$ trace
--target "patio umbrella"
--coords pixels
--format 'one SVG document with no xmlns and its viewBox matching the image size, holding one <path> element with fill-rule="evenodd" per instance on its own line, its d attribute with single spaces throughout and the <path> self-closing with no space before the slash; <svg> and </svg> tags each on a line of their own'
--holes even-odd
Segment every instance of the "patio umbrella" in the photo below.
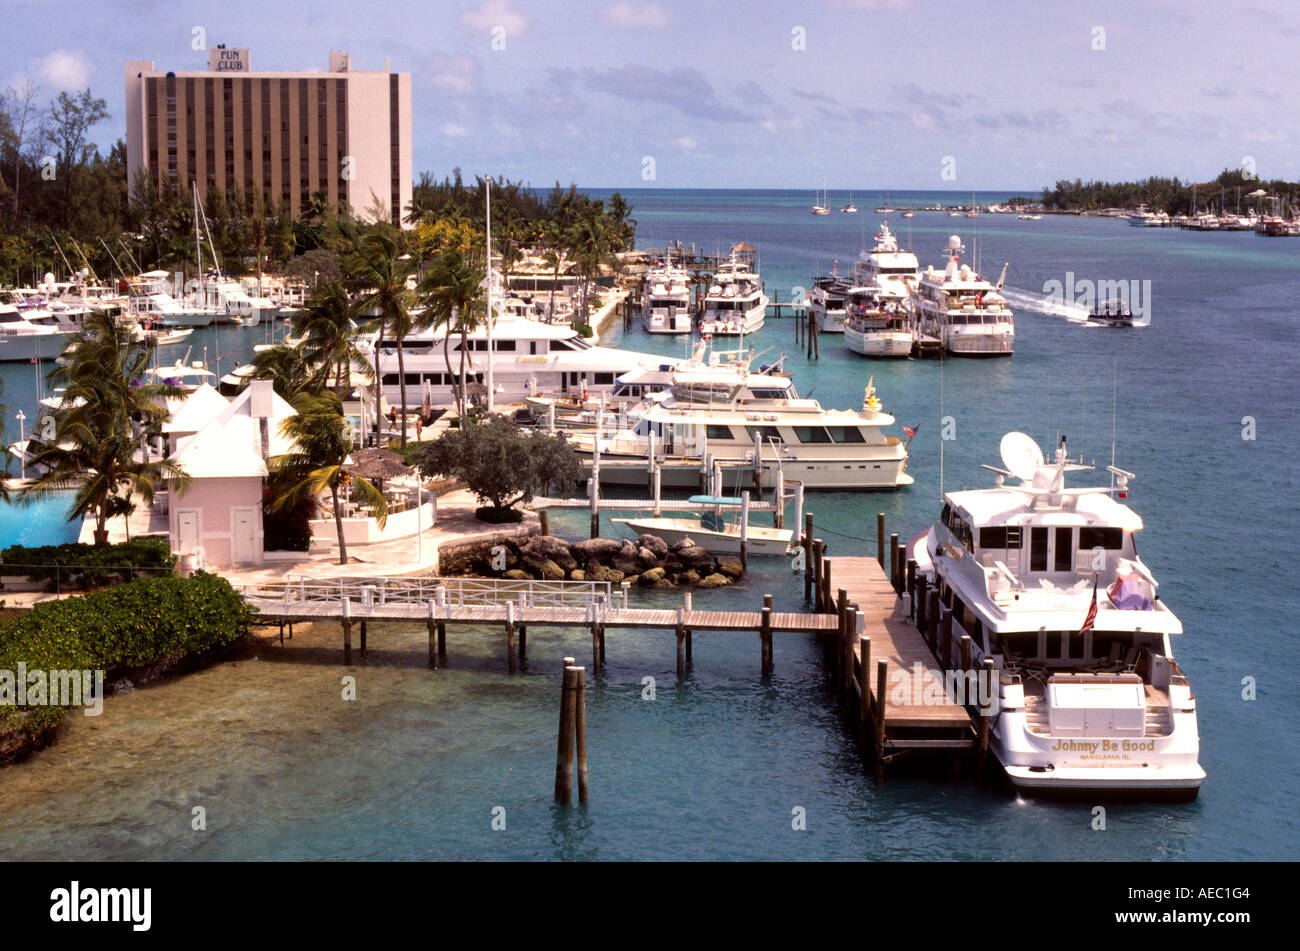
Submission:
<svg viewBox="0 0 1300 951">
<path fill-rule="evenodd" d="M 350 457 L 352 461 L 344 465 L 345 470 L 369 481 L 380 481 L 410 474 L 415 470 L 404 462 L 400 454 L 384 448 L 367 448 L 353 452 Z"/>
</svg>

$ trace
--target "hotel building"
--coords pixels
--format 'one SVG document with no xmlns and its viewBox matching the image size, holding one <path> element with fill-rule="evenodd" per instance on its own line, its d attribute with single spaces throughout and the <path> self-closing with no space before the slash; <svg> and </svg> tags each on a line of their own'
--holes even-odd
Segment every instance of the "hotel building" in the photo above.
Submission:
<svg viewBox="0 0 1300 951">
<path fill-rule="evenodd" d="M 412 192 L 411 133 L 411 74 L 352 70 L 348 52 L 330 51 L 328 72 L 253 72 L 248 49 L 210 49 L 208 71 L 158 72 L 151 61 L 127 61 L 125 75 L 128 174 L 131 183 L 142 168 L 156 181 L 188 195 L 194 182 L 202 199 L 209 188 L 260 195 L 267 208 L 284 201 L 296 218 L 316 191 L 325 194 L 336 209 L 345 201 L 355 215 L 372 218 L 378 204 L 392 221 L 399 224 Z"/>
</svg>

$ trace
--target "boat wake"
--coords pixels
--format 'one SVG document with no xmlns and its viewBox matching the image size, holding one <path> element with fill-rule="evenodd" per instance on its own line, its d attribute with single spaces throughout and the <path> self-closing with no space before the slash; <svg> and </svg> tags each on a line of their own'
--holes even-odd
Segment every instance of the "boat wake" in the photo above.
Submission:
<svg viewBox="0 0 1300 951">
<path fill-rule="evenodd" d="M 1089 320 L 1089 309 L 1082 304 L 1057 299 L 1041 293 L 1014 288 L 1007 286 L 1000 292 L 1014 309 L 1026 310 L 1054 317 L 1058 317 L 1080 325 L 1093 326 L 1104 326 L 1097 321 Z M 1150 315 L 1143 317 L 1135 317 L 1132 327 L 1144 327 L 1150 325 Z"/>
</svg>

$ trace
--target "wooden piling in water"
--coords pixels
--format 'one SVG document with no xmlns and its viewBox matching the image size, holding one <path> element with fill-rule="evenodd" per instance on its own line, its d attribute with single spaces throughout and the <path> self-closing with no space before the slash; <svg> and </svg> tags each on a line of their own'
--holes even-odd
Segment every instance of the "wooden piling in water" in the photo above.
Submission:
<svg viewBox="0 0 1300 951">
<path fill-rule="evenodd" d="M 440 666 L 446 666 L 447 657 L 446 644 L 446 626 L 445 621 L 440 620 L 436 623 L 437 637 L 438 662 Z"/>
<path fill-rule="evenodd" d="M 853 634 L 850 628 L 850 616 L 847 590 L 840 587 L 837 592 L 836 607 L 840 623 L 838 630 L 839 638 L 836 646 L 839 657 L 838 665 L 841 671 L 841 690 L 847 693 L 851 688 L 853 676 L 853 664 L 851 648 Z"/>
<path fill-rule="evenodd" d="M 928 645 L 933 653 L 938 654 L 938 627 L 940 611 L 940 603 L 939 592 L 937 586 L 927 593 L 928 600 L 926 611 L 926 625 L 925 634 Z"/>
<path fill-rule="evenodd" d="M 925 637 L 927 627 L 926 601 L 928 594 L 928 583 L 923 575 L 916 575 L 915 580 L 916 589 L 915 594 L 915 620 L 918 631 Z"/>
<path fill-rule="evenodd" d="M 760 629 L 761 657 L 761 672 L 763 676 L 768 676 L 772 671 L 773 664 L 772 629 L 772 611 L 770 604 L 764 606 L 761 612 Z"/>
<path fill-rule="evenodd" d="M 831 559 L 825 556 L 825 545 L 819 541 L 823 550 L 821 579 L 823 591 L 822 598 L 823 610 L 828 612 L 832 610 L 831 592 L 832 588 L 831 581 Z"/>
<path fill-rule="evenodd" d="M 360 622 L 360 650 L 363 657 L 367 651 L 367 623 L 365 619 Z"/>
<path fill-rule="evenodd" d="M 812 536 L 814 517 L 814 512 L 806 512 L 804 516 L 804 531 L 802 541 L 804 553 L 804 602 L 812 601 L 812 596 L 814 575 L 812 570 L 813 562 L 813 543 Z"/>
<path fill-rule="evenodd" d="M 940 639 L 939 660 L 943 669 L 949 669 L 952 665 L 951 657 L 952 637 L 952 610 L 944 604 L 940 606 Z"/>
<path fill-rule="evenodd" d="M 983 675 L 986 679 L 989 699 L 989 705 L 980 705 L 978 718 L 977 765 L 977 774 L 982 774 L 984 768 L 988 750 L 991 718 L 993 705 L 996 701 L 997 693 L 999 689 L 994 660 L 989 657 L 985 657 L 983 663 Z"/>
<path fill-rule="evenodd" d="M 576 673 L 578 668 L 566 665 L 563 672 L 557 750 L 557 761 L 554 799 L 565 806 L 571 803 L 574 763 L 574 742 L 575 738 L 574 719 L 576 711 Z"/>
<path fill-rule="evenodd" d="M 882 761 L 886 731 L 886 695 L 888 671 L 888 663 L 886 659 L 882 658 L 877 660 L 876 686 L 876 702 L 874 706 L 874 740 L 876 769 L 878 774 L 883 765 Z"/>
<path fill-rule="evenodd" d="M 506 614 L 505 627 L 508 673 L 512 674 L 516 672 L 515 637 L 515 606 L 513 602 L 507 602 L 505 606 Z"/>
<path fill-rule="evenodd" d="M 438 670 L 438 625 L 434 618 L 433 602 L 429 602 L 428 606 L 429 610 L 429 670 Z"/>
<path fill-rule="evenodd" d="M 344 661 L 345 665 L 351 665 L 351 636 L 352 628 L 350 616 L 350 598 L 345 597 L 342 601 L 342 623 L 344 647 Z"/>
<path fill-rule="evenodd" d="M 520 623 L 517 627 L 517 654 L 520 661 L 526 660 L 527 626 Z"/>
<path fill-rule="evenodd" d="M 576 764 L 579 804 L 586 804 L 588 800 L 588 782 L 585 719 L 585 668 L 575 666 L 574 703 L 574 719 Z"/>
<path fill-rule="evenodd" d="M 679 679 L 684 678 L 685 666 L 685 626 L 684 621 L 685 613 L 684 608 L 677 608 L 676 632 L 677 654 L 676 672 Z"/>
<path fill-rule="evenodd" d="M 820 539 L 814 539 L 812 543 L 813 569 L 813 599 L 814 613 L 822 613 L 824 609 L 822 598 L 824 589 L 822 584 L 823 562 L 823 547 Z"/>
<path fill-rule="evenodd" d="M 859 653 L 859 663 L 857 674 L 860 694 L 859 723 L 860 727 L 869 721 L 871 713 L 870 666 L 871 638 L 867 634 L 858 635 Z"/>
<path fill-rule="evenodd" d="M 900 570 L 899 566 L 901 551 L 897 533 L 891 533 L 889 537 L 890 564 L 889 575 L 890 582 L 896 593 L 901 593 L 899 580 L 900 576 Z"/>
<path fill-rule="evenodd" d="M 965 672 L 971 670 L 972 646 L 972 640 L 970 635 L 962 635 L 959 642 L 960 671 Z"/>
<path fill-rule="evenodd" d="M 915 620 L 916 604 L 915 598 L 917 575 L 917 566 L 914 559 L 907 558 L 905 570 L 905 590 L 908 601 L 908 614 L 909 620 Z M 907 549 L 904 549 L 904 556 Z"/>
<path fill-rule="evenodd" d="M 885 513 L 879 512 L 877 516 L 877 543 L 878 552 L 877 559 L 883 571 L 886 566 L 885 556 L 886 534 L 886 518 Z"/>
</svg>

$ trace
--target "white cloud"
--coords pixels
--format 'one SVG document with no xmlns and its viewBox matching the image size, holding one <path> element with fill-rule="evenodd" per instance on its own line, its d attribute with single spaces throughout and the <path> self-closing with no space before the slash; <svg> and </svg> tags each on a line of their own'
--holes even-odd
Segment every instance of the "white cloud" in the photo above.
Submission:
<svg viewBox="0 0 1300 951">
<path fill-rule="evenodd" d="M 46 82 L 58 90 L 79 89 L 87 87 L 90 74 L 93 68 L 83 53 L 57 49 L 37 61 L 37 72 Z"/>
<path fill-rule="evenodd" d="M 684 136 L 675 140 L 677 145 L 684 150 L 690 151 L 696 148 L 696 140 L 689 136 Z"/>
<path fill-rule="evenodd" d="M 608 25 L 622 29 L 636 29 L 659 30 L 667 28 L 670 23 L 670 15 L 663 7 L 656 3 L 617 2 L 606 8 L 600 14 L 601 21 Z"/>
<path fill-rule="evenodd" d="M 529 22 L 527 15 L 516 9 L 509 0 L 487 0 L 479 8 L 463 12 L 459 18 L 462 24 L 477 31 L 488 32 L 499 26 L 505 28 L 507 36 L 523 32 Z"/>
<path fill-rule="evenodd" d="M 457 138 L 467 136 L 468 130 L 463 126 L 454 122 L 449 122 L 442 125 L 439 130 L 446 138 Z"/>
<path fill-rule="evenodd" d="M 435 88 L 444 93 L 452 95 L 469 95 L 477 91 L 480 68 L 478 60 L 468 55 L 455 55 L 433 54 L 430 59 L 429 74 Z"/>
</svg>

